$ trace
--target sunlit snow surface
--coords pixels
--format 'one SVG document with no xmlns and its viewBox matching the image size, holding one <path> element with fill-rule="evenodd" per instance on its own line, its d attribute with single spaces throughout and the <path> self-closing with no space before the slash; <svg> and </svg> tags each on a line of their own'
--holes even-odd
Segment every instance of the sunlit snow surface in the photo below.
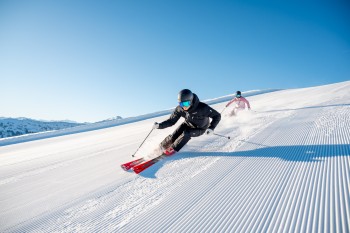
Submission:
<svg viewBox="0 0 350 233">
<path fill-rule="evenodd" d="M 139 175 L 121 170 L 119 164 L 128 161 L 150 131 L 153 123 L 165 120 L 169 114 L 116 126 L 78 133 L 43 136 L 33 141 L 21 138 L 1 142 L 0 155 L 0 232 L 350 232 L 350 81 L 325 86 L 278 91 L 246 97 L 251 103 L 252 111 L 240 112 L 237 117 L 228 117 L 231 107 L 223 112 L 223 117 L 215 132 L 222 135 L 231 136 L 230 140 L 217 136 L 203 136 L 193 139 L 176 155 L 160 162 Z M 174 127 L 153 131 L 135 156 L 150 155 L 161 140 L 176 128 Z M 222 102 L 212 102 L 214 108 L 221 112 L 227 102 L 227 98 Z"/>
</svg>

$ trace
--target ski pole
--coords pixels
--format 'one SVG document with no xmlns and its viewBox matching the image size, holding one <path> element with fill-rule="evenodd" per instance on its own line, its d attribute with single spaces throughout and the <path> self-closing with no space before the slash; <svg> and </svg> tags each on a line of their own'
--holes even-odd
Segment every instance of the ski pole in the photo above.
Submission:
<svg viewBox="0 0 350 233">
<path fill-rule="evenodd" d="M 213 132 L 214 135 L 222 137 L 229 139 L 230 139 L 230 136 L 226 136 L 214 133 Z"/>
<path fill-rule="evenodd" d="M 135 157 L 135 155 L 143 144 L 149 136 L 153 130 L 153 127 L 152 129 L 149 133 L 141 144 L 136 151 L 132 156 L 133 157 Z"/>
<path fill-rule="evenodd" d="M 219 113 L 222 114 L 227 107 L 225 105 L 225 108 Z"/>
</svg>

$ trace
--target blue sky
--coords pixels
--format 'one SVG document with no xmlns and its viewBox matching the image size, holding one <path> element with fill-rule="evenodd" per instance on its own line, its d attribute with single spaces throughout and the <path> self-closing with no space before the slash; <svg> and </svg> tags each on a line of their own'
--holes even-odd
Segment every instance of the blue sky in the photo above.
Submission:
<svg viewBox="0 0 350 233">
<path fill-rule="evenodd" d="M 239 90 L 243 91 L 272 88 L 291 88 L 306 87 L 350 80 L 350 3 L 344 0 L 314 1 L 206 1 L 140 1 L 50 1 L 38 0 L 34 1 L 0 0 L 0 78 L 1 82 L 0 117 L 25 117 L 48 120 L 74 120 L 80 122 L 93 122 L 116 116 L 129 117 L 171 108 L 177 105 L 177 93 L 184 88 L 189 88 L 203 100 L 227 95 Z"/>
</svg>

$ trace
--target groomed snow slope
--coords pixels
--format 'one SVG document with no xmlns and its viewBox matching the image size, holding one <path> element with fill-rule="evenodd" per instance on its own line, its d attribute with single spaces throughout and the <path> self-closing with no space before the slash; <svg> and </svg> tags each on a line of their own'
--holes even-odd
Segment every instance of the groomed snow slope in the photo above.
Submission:
<svg viewBox="0 0 350 233">
<path fill-rule="evenodd" d="M 286 90 L 249 97 L 253 111 L 241 112 L 238 117 L 226 117 L 230 109 L 225 109 L 222 120 L 214 132 L 231 136 L 231 140 L 216 136 L 203 136 L 193 139 L 177 154 L 155 165 L 139 175 L 121 170 L 119 164 L 128 161 L 150 130 L 153 122 L 165 120 L 165 116 L 110 128 L 0 147 L 0 232 L 350 232 L 350 81 L 318 87 Z M 136 155 L 148 155 L 162 139 L 174 130 L 176 126 L 162 130 L 155 130 Z M 213 105 L 219 112 L 225 107 L 225 102 Z"/>
</svg>

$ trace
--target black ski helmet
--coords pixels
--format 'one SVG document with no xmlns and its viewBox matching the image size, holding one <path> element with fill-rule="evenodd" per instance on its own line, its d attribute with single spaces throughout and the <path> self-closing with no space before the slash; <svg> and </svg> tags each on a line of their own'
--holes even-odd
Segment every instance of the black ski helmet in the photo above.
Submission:
<svg viewBox="0 0 350 233">
<path fill-rule="evenodd" d="M 184 89 L 180 91 L 178 95 L 178 102 L 191 101 L 193 100 L 193 93 L 188 89 Z"/>
<path fill-rule="evenodd" d="M 236 96 L 239 95 L 241 96 L 241 91 L 237 91 L 236 94 Z"/>
</svg>

